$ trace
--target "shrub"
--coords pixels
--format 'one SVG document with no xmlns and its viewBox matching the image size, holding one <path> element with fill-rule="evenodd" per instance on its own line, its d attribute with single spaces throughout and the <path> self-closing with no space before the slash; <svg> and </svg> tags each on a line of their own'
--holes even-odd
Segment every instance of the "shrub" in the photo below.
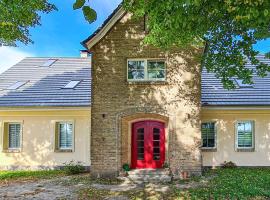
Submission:
<svg viewBox="0 0 270 200">
<path fill-rule="evenodd" d="M 125 163 L 125 165 L 124 163 L 122 167 L 125 172 L 126 172 L 130 171 L 130 167 L 129 164 Z"/>
<path fill-rule="evenodd" d="M 75 162 L 73 159 L 72 161 L 64 163 L 64 165 L 63 169 L 65 172 L 65 173 L 69 175 L 82 173 L 85 172 L 85 167 L 81 164 L 83 163 L 79 161 Z"/>
<path fill-rule="evenodd" d="M 169 168 L 169 164 L 166 162 L 165 161 L 162 167 L 165 168 Z"/>
<path fill-rule="evenodd" d="M 226 162 L 228 161 L 224 161 L 223 165 L 222 163 L 221 166 L 223 168 L 236 168 L 237 166 L 234 162 L 230 161 Z"/>
</svg>

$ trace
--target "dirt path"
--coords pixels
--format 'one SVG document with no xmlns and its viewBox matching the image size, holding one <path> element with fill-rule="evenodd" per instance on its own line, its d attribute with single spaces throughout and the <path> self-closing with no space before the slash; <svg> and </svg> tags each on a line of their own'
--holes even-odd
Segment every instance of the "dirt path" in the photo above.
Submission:
<svg viewBox="0 0 270 200">
<path fill-rule="evenodd" d="M 77 195 L 76 191 L 85 187 L 85 185 L 83 184 L 64 184 L 66 183 L 73 179 L 75 177 L 59 177 L 61 178 L 56 178 L 48 180 L 29 181 L 17 182 L 11 183 L 7 185 L 1 185 L 0 188 L 0 199 L 13 199 L 17 200 L 26 199 L 53 200 L 60 199 L 76 199 Z"/>
<path fill-rule="evenodd" d="M 175 199 L 172 188 L 185 189 L 195 187 L 197 187 L 203 183 L 197 183 L 175 184 L 136 184 L 127 180 L 125 181 L 119 182 L 113 179 L 104 180 L 100 179 L 92 180 L 88 174 L 85 175 L 69 176 L 60 177 L 47 180 L 25 181 L 15 182 L 4 185 L 5 184 L 0 185 L 0 199 L 7 200 L 13 199 L 18 200 L 26 200 L 30 199 L 45 200 L 81 199 L 102 200 L 104 199 L 109 200 L 125 200 L 134 199 L 134 197 L 139 197 L 142 199 L 151 199 L 160 200 Z"/>
</svg>

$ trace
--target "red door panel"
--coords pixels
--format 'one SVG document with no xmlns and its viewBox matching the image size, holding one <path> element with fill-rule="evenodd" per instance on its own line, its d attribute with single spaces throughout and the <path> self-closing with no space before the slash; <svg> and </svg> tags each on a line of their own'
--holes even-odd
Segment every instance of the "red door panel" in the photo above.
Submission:
<svg viewBox="0 0 270 200">
<path fill-rule="evenodd" d="M 132 129 L 132 162 L 131 164 L 132 168 L 161 168 L 164 162 L 165 158 L 165 140 L 164 123 L 160 122 L 152 121 L 140 121 L 142 122 L 137 122 L 133 124 Z"/>
</svg>

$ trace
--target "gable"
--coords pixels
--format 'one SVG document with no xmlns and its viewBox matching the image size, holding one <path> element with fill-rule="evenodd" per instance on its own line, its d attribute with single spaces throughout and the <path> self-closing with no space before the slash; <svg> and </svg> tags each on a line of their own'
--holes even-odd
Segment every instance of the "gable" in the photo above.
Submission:
<svg viewBox="0 0 270 200">
<path fill-rule="evenodd" d="M 97 29 L 97 30 L 86 39 L 80 43 L 87 49 L 90 49 L 102 39 L 111 29 L 125 14 L 126 13 L 123 8 L 121 3 L 113 12 L 104 22 L 101 27 Z"/>
</svg>

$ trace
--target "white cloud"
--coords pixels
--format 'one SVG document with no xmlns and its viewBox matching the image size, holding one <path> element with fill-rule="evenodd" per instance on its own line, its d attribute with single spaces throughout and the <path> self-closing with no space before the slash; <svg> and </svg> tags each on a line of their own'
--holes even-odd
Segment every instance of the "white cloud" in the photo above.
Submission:
<svg viewBox="0 0 270 200">
<path fill-rule="evenodd" d="M 29 53 L 24 52 L 15 47 L 7 47 L 3 46 L 5 47 L 0 47 L 0 73 L 1 73 L 6 70 L 12 66 L 17 63 L 24 58 L 27 57 L 34 56 Z"/>
</svg>

